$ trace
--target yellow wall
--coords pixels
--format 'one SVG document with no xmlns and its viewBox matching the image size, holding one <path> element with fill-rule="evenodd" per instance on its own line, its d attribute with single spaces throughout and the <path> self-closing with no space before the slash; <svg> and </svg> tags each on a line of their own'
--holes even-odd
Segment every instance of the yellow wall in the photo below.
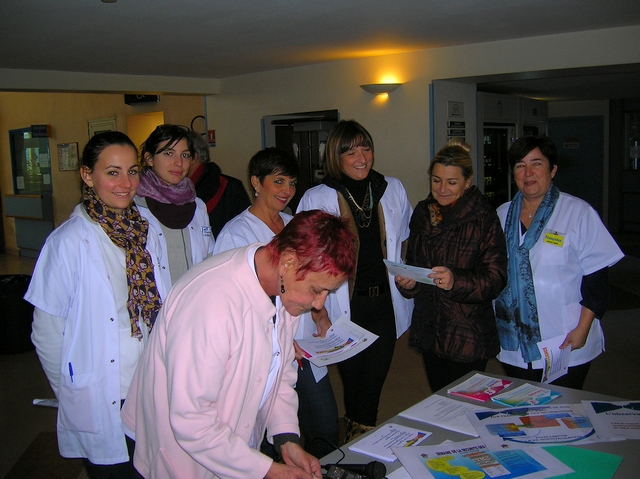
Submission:
<svg viewBox="0 0 640 479">
<path fill-rule="evenodd" d="M 244 179 L 248 158 L 261 147 L 260 119 L 264 116 L 317 110 L 338 109 L 343 119 L 354 119 L 362 123 L 372 134 L 375 144 L 375 168 L 384 174 L 397 177 L 403 182 L 413 206 L 428 194 L 427 169 L 430 147 L 429 84 L 434 80 L 497 74 L 632 63 L 640 63 L 640 26 L 628 27 L 521 39 L 427 50 L 355 60 L 348 60 L 221 79 L 219 94 L 207 96 L 207 115 L 209 128 L 216 130 L 217 147 L 211 149 L 213 161 L 217 162 L 225 173 Z M 359 88 L 360 84 L 379 82 L 387 74 L 394 75 L 403 85 L 382 102 Z M 435 145 L 436 150 L 443 145 Z"/>
<path fill-rule="evenodd" d="M 164 122 L 189 126 L 193 117 L 204 114 L 204 101 L 202 96 L 194 96 L 162 95 L 160 102 L 133 106 L 125 105 L 123 94 L 111 94 L 16 92 L 0 92 L 0 190 L 2 194 L 14 194 L 13 189 L 8 130 L 28 127 L 33 124 L 47 124 L 51 126 L 51 136 L 49 140 L 51 160 L 54 215 L 55 227 L 67 219 L 73 208 L 79 201 L 80 189 L 78 171 L 58 171 L 57 144 L 77 142 L 80 155 L 88 139 L 88 121 L 98 119 L 115 117 L 118 131 L 127 132 L 127 116 L 158 111 L 164 111 Z M 17 254 L 14 219 L 4 217 L 4 232 L 7 253 Z"/>
</svg>

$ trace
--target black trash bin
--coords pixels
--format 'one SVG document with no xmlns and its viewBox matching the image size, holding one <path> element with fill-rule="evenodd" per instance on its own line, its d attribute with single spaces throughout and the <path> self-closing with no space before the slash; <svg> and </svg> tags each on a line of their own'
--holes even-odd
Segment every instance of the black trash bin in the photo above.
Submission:
<svg viewBox="0 0 640 479">
<path fill-rule="evenodd" d="M 32 327 L 33 305 L 22 299 L 28 288 L 31 277 L 30 275 L 0 275 L 0 354 L 14 354 L 26 352 L 35 349 L 30 338 Z"/>
</svg>

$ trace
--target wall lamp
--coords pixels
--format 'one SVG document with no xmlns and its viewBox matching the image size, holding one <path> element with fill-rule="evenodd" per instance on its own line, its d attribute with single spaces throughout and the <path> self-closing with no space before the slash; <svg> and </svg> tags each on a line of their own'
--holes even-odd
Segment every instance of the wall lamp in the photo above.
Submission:
<svg viewBox="0 0 640 479">
<path fill-rule="evenodd" d="M 369 93 L 376 95 L 384 94 L 384 93 L 388 94 L 394 91 L 403 84 L 401 83 L 381 83 L 377 84 L 365 84 L 360 86 L 363 90 Z"/>
</svg>

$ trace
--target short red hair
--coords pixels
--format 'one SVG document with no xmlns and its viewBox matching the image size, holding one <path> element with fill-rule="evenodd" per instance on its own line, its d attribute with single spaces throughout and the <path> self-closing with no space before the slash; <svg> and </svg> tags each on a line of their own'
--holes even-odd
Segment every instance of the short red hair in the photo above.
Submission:
<svg viewBox="0 0 640 479">
<path fill-rule="evenodd" d="M 297 213 L 280 233 L 274 237 L 266 247 L 273 265 L 277 265 L 282 253 L 288 250 L 293 252 L 298 256 L 299 264 L 296 274 L 297 279 L 303 279 L 308 272 L 326 272 L 333 276 L 343 276 L 350 278 L 355 274 L 356 262 L 355 234 L 349 229 L 348 221 L 332 214 L 319 210 L 311 210 Z"/>
</svg>

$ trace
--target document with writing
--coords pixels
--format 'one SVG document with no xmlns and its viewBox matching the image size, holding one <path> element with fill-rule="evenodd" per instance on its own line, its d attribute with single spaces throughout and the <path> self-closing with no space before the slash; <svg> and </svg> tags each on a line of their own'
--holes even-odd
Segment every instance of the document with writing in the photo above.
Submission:
<svg viewBox="0 0 640 479">
<path fill-rule="evenodd" d="M 431 269 L 407 265 L 402 263 L 394 262 L 385 259 L 384 262 L 390 274 L 394 276 L 402 276 L 408 278 L 414 279 L 415 281 L 427 284 L 434 284 L 433 278 L 428 278 L 427 275 L 432 273 Z"/>
<path fill-rule="evenodd" d="M 305 339 L 296 339 L 298 345 L 303 351 L 304 357 L 317 366 L 325 366 L 339 362 L 354 356 L 372 344 L 379 337 L 372 333 L 352 322 L 341 317 L 329 328 L 324 338 L 316 337 Z"/>
<path fill-rule="evenodd" d="M 564 342 L 565 336 L 559 336 L 546 340 L 536 343 L 541 353 L 543 361 L 543 370 L 542 383 L 548 383 L 568 373 L 568 371 L 571 349 L 569 346 L 561 350 L 559 346 Z"/>
<path fill-rule="evenodd" d="M 452 399 L 434 394 L 413 406 L 399 413 L 400 416 L 434 425 L 457 432 L 477 437 L 478 434 L 466 416 L 466 411 L 489 411 L 488 408 Z"/>
</svg>

